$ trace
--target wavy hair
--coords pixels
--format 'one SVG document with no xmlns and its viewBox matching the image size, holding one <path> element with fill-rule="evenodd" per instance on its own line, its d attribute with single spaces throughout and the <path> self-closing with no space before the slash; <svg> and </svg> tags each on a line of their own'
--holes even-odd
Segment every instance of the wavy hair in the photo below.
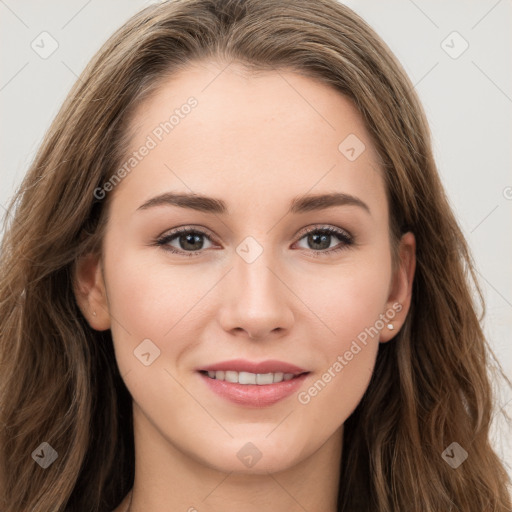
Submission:
<svg viewBox="0 0 512 512">
<path fill-rule="evenodd" d="M 0 260 L 0 509 L 10 512 L 101 512 L 113 510 L 134 484 L 134 451 L 131 397 L 118 371 L 110 331 L 94 331 L 82 315 L 74 296 L 75 264 L 81 255 L 100 252 L 110 199 L 98 200 L 93 192 L 109 180 L 124 159 L 130 140 L 129 126 L 136 107 L 156 92 L 166 78 L 201 58 L 243 63 L 251 71 L 288 69 L 331 85 L 354 102 L 369 131 L 384 170 L 394 262 L 400 234 L 411 230 L 416 237 L 417 259 L 410 311 L 403 326 L 392 342 L 380 344 L 374 374 L 360 404 L 345 422 L 338 501 L 339 512 L 392 512 L 410 510 L 417 512 L 504 512 L 511 507 L 508 474 L 489 441 L 494 401 L 490 371 L 490 354 L 500 367 L 481 328 L 485 307 L 470 251 L 449 204 L 434 161 L 428 123 L 413 86 L 396 57 L 374 31 L 350 9 L 334 0 L 175 0 L 147 7 L 132 17 L 108 39 L 86 67 L 57 114 L 9 207 L 5 218 Z M 468 460 L 454 470 L 440 454 L 455 440 L 470 454 Z M 42 442 L 48 442 L 59 456 L 45 471 L 30 456 Z"/>
</svg>

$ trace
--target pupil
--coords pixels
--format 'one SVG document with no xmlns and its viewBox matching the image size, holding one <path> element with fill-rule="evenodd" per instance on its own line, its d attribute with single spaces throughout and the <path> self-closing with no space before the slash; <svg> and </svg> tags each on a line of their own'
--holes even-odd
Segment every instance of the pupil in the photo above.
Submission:
<svg viewBox="0 0 512 512">
<path fill-rule="evenodd" d="M 313 243 L 320 243 L 324 242 L 324 247 L 320 247 L 320 249 L 325 249 L 329 248 L 330 243 L 329 242 L 330 235 L 324 234 L 320 235 L 316 234 L 317 235 L 311 235 L 310 238 L 314 239 Z M 319 241 L 316 240 L 320 238 L 321 240 Z M 325 243 L 326 241 L 327 243 L 326 245 Z"/>
<path fill-rule="evenodd" d="M 204 244 L 200 242 L 199 247 L 192 245 L 195 243 L 193 242 L 201 241 L 201 235 L 197 234 L 188 234 L 186 235 L 182 235 L 180 241 L 181 242 L 185 241 L 184 245 L 182 242 L 182 246 L 185 250 L 187 247 L 186 247 L 189 242 L 192 247 L 189 247 L 191 249 L 201 249 L 203 245 Z"/>
</svg>

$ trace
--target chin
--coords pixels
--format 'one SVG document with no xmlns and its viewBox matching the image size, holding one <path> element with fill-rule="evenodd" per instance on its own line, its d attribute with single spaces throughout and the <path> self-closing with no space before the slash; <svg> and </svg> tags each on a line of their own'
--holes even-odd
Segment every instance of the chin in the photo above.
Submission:
<svg viewBox="0 0 512 512">
<path fill-rule="evenodd" d="M 296 443 L 289 441 L 288 445 L 277 436 L 272 440 L 264 437 L 269 434 L 267 429 L 259 438 L 255 436 L 243 439 L 239 438 L 231 439 L 228 443 L 218 444 L 218 450 L 209 453 L 209 457 L 205 460 L 205 454 L 200 454 L 205 464 L 217 470 L 228 473 L 263 475 L 286 470 L 297 463 L 300 452 L 296 447 Z"/>
</svg>

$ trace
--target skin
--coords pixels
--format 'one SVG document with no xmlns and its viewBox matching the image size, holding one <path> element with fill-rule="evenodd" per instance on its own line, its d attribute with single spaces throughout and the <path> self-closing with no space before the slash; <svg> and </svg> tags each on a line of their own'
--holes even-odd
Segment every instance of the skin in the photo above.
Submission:
<svg viewBox="0 0 512 512">
<path fill-rule="evenodd" d="M 132 511 L 304 511 L 335 511 L 344 422 L 360 402 L 372 374 L 379 344 L 389 342 L 401 328 L 409 309 L 415 265 L 415 237 L 409 232 L 400 240 L 400 267 L 392 273 L 386 193 L 376 154 L 360 114 L 346 97 L 323 83 L 287 70 L 250 74 L 240 64 L 208 61 L 194 64 L 174 77 L 136 111 L 132 151 L 140 147 L 154 128 L 193 95 L 199 103 L 114 189 L 101 259 L 91 255 L 81 258 L 76 273 L 76 293 L 81 309 L 94 330 L 111 329 L 118 367 L 133 398 L 136 459 Z M 196 371 L 198 367 L 233 358 L 285 360 L 311 372 L 299 391 L 307 391 L 350 346 L 357 336 L 398 303 L 403 307 L 393 318 L 394 331 L 384 326 L 308 404 L 299 403 L 297 392 L 271 406 L 257 409 L 233 404 L 210 391 Z M 137 210 L 149 198 L 169 191 L 201 194 L 225 200 L 229 215 L 213 214 L 167 205 Z M 286 215 L 291 199 L 307 193 L 345 192 L 367 203 L 371 213 L 352 205 Z M 207 232 L 191 249 L 201 255 L 189 258 L 170 253 L 152 242 L 178 226 L 191 226 Z M 331 227 L 349 231 L 356 243 L 330 255 L 326 249 L 345 244 L 333 234 L 323 246 L 304 234 L 304 228 Z M 337 147 L 350 134 L 356 134 L 367 148 L 352 162 Z M 151 339 L 161 354 L 147 367 L 133 354 L 143 339 Z M 264 251 L 250 264 L 237 253 L 236 248 L 250 235 Z M 249 469 L 238 459 L 237 452 L 249 441 L 261 451 L 261 459 Z M 186 248 L 177 236 L 169 245 L 186 254 Z M 115 511 L 127 510 L 129 494 Z"/>
</svg>

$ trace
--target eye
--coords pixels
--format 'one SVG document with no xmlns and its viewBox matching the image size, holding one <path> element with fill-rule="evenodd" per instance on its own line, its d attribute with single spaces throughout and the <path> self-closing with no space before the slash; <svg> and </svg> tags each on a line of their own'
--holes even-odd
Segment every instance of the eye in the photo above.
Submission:
<svg viewBox="0 0 512 512">
<path fill-rule="evenodd" d="M 203 238 L 207 238 L 211 243 L 211 238 L 204 231 L 197 229 L 193 229 L 190 227 L 184 227 L 182 228 L 178 228 L 158 239 L 155 243 L 167 251 L 189 257 L 199 255 L 204 246 Z M 177 248 L 170 244 L 174 242 L 178 244 Z"/>
<path fill-rule="evenodd" d="M 338 228 L 328 226 L 326 227 L 316 227 L 308 229 L 299 240 L 306 239 L 306 243 L 311 247 L 306 247 L 307 250 L 313 248 L 312 252 L 315 257 L 323 255 L 328 255 L 348 248 L 355 243 L 352 236 L 347 232 Z M 333 247 L 331 244 L 336 237 L 341 243 Z"/>
<path fill-rule="evenodd" d="M 175 229 L 156 240 L 155 245 L 159 246 L 163 249 L 172 253 L 188 257 L 197 256 L 201 254 L 205 248 L 203 239 L 205 238 L 211 243 L 212 239 L 205 231 L 188 226 Z M 307 247 L 315 257 L 323 255 L 328 255 L 347 248 L 354 244 L 354 239 L 349 233 L 341 229 L 328 226 L 310 228 L 304 232 L 299 240 L 305 239 L 313 248 Z M 331 243 L 336 237 L 341 243 L 332 247 Z"/>
</svg>

